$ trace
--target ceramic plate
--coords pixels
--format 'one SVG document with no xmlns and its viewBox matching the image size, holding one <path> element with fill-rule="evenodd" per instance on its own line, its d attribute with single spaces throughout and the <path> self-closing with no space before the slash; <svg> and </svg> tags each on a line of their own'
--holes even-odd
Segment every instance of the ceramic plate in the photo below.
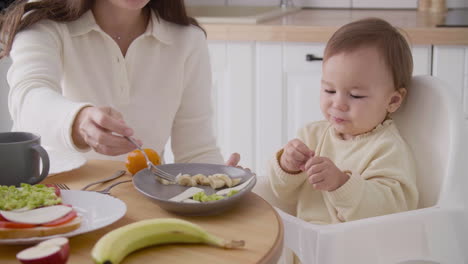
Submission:
<svg viewBox="0 0 468 264">
<path fill-rule="evenodd" d="M 51 176 L 56 174 L 73 170 L 79 168 L 85 164 L 87 160 L 81 153 L 77 152 L 66 151 L 54 149 L 49 147 L 44 147 L 48 153 L 50 161 L 49 176 Z"/>
<path fill-rule="evenodd" d="M 192 203 L 169 201 L 169 199 L 181 193 L 191 187 L 175 185 L 162 185 L 146 168 L 137 173 L 133 178 L 133 182 L 136 189 L 156 203 L 162 208 L 171 212 L 186 215 L 203 215 L 218 214 L 231 208 L 241 200 L 245 194 L 249 193 L 256 183 L 255 177 L 248 185 L 235 195 L 221 200 L 199 203 Z M 240 184 L 255 176 L 252 172 L 239 168 L 222 165 L 197 163 L 176 163 L 156 166 L 161 169 L 173 175 L 177 175 L 180 173 L 193 175 L 197 174 L 212 175 L 218 173 L 222 173 L 234 178 L 242 178 Z M 195 187 L 204 189 L 207 195 L 212 194 L 222 189 L 213 190 L 210 186 L 202 186 L 199 185 Z"/>
<path fill-rule="evenodd" d="M 63 204 L 64 203 L 73 205 L 73 207 L 83 219 L 80 227 L 73 231 L 67 233 L 43 237 L 24 238 L 16 239 L 0 239 L 0 244 L 34 244 L 44 240 L 59 236 L 70 237 L 102 228 L 111 224 L 118 220 L 126 214 L 126 204 L 120 200 L 111 196 L 89 191 L 61 190 Z"/>
</svg>

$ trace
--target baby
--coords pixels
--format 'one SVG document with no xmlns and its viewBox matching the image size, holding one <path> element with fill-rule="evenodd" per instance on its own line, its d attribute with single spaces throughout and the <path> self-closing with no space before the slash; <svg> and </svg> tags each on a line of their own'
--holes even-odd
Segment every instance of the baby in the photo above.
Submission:
<svg viewBox="0 0 468 264">
<path fill-rule="evenodd" d="M 415 209 L 418 203 L 415 163 L 410 148 L 401 136 L 390 114 L 398 110 L 404 99 L 410 84 L 413 65 L 410 47 L 403 36 L 395 28 L 385 21 L 375 18 L 369 18 L 348 24 L 337 30 L 327 44 L 324 56 L 320 98 L 320 108 L 326 120 L 310 123 L 298 131 L 298 138 L 290 141 L 279 151 L 269 165 L 269 174 L 272 190 L 278 198 L 295 202 L 297 206 L 297 217 L 309 222 L 319 224 L 331 224 Z"/>
</svg>

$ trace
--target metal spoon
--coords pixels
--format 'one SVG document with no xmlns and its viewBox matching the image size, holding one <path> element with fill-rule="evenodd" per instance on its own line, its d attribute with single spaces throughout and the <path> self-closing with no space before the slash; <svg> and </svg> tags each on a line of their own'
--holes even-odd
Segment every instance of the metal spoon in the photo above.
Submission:
<svg viewBox="0 0 468 264">
<path fill-rule="evenodd" d="M 91 183 L 87 185 L 81 189 L 79 190 L 85 190 L 91 186 L 101 183 L 104 183 L 113 180 L 122 176 L 127 172 L 124 170 L 119 170 L 111 176 L 112 177 L 107 178 L 94 182 Z"/>
</svg>

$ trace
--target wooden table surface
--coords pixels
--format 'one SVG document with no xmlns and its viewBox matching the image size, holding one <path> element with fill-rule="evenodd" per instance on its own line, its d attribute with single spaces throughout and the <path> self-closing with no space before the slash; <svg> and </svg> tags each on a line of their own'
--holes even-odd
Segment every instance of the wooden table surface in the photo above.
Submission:
<svg viewBox="0 0 468 264">
<path fill-rule="evenodd" d="M 111 194 L 125 202 L 127 206 L 127 211 L 124 217 L 111 225 L 95 231 L 70 238 L 71 253 L 68 263 L 73 264 L 93 263 L 90 253 L 97 240 L 111 230 L 136 221 L 153 218 L 172 217 L 188 220 L 201 226 L 216 235 L 228 239 L 245 240 L 246 244 L 243 249 L 228 250 L 202 245 L 168 245 L 151 247 L 132 253 L 124 259 L 123 264 L 138 263 L 168 263 L 172 264 L 183 263 L 244 263 L 276 263 L 282 251 L 283 239 L 283 227 L 280 218 L 274 209 L 265 201 L 257 195 L 253 193 L 248 194 L 236 207 L 219 215 L 211 216 L 181 216 L 167 212 L 133 188 L 132 182 L 119 184 L 111 190 Z M 72 189 L 80 189 L 88 183 L 109 176 L 119 169 L 125 169 L 124 162 L 95 160 L 91 160 L 84 166 L 76 170 L 48 177 L 43 183 L 65 183 Z M 15 258 L 16 253 L 29 246 L 0 245 L 0 263 L 4 264 L 11 263 L 19 263 Z M 90 188 L 90 190 L 100 190 L 114 182 L 130 179 L 129 173 L 113 181 Z"/>
</svg>

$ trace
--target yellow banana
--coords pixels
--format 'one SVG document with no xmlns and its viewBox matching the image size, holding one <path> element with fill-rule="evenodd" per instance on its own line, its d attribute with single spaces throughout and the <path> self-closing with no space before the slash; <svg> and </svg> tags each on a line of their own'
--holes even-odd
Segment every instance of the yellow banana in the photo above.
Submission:
<svg viewBox="0 0 468 264">
<path fill-rule="evenodd" d="M 116 229 L 106 234 L 97 242 L 92 250 L 92 257 L 96 264 L 118 264 L 130 253 L 139 249 L 153 245 L 173 243 L 203 243 L 224 248 L 235 248 L 244 246 L 244 241 L 228 241 L 211 234 L 199 226 L 187 221 L 174 218 L 162 218 L 158 219 L 152 219 L 139 221 Z"/>
</svg>

